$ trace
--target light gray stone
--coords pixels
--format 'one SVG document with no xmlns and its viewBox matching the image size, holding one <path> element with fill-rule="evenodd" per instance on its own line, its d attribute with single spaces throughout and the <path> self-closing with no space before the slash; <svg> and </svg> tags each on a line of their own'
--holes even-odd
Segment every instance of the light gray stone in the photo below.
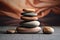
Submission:
<svg viewBox="0 0 60 40">
<path fill-rule="evenodd" d="M 23 27 L 30 28 L 36 27 L 40 25 L 40 22 L 38 21 L 30 21 L 28 22 L 24 22 L 20 25 Z"/>
</svg>

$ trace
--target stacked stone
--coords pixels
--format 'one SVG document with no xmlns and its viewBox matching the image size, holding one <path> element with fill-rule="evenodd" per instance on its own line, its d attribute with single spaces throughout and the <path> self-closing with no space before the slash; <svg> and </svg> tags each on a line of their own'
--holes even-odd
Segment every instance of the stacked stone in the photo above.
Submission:
<svg viewBox="0 0 60 40">
<path fill-rule="evenodd" d="M 22 15 L 21 18 L 23 20 L 20 24 L 20 26 L 16 28 L 17 32 L 20 33 L 36 33 L 40 31 L 41 30 L 40 26 L 39 28 L 40 22 L 36 20 L 38 20 L 37 14 L 33 12 L 29 11 L 25 11 L 25 12 L 20 15 Z"/>
</svg>

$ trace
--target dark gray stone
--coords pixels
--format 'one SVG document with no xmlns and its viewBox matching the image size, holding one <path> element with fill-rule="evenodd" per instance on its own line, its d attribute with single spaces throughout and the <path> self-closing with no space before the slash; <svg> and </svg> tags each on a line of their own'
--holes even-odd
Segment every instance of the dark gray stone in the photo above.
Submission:
<svg viewBox="0 0 60 40">
<path fill-rule="evenodd" d="M 37 16 L 37 14 L 32 12 L 30 13 L 21 13 L 21 15 L 30 17 Z"/>
</svg>

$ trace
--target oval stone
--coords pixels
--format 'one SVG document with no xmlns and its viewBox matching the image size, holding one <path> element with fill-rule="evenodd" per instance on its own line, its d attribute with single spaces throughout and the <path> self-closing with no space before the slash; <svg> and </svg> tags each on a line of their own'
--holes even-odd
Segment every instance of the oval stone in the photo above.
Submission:
<svg viewBox="0 0 60 40">
<path fill-rule="evenodd" d="M 36 27 L 40 25 L 40 22 L 38 21 L 27 21 L 29 22 L 25 22 L 21 23 L 21 26 L 24 27 L 28 28 L 32 28 Z"/>
<path fill-rule="evenodd" d="M 37 16 L 37 14 L 32 12 L 30 13 L 21 13 L 21 15 L 30 17 Z"/>
<path fill-rule="evenodd" d="M 16 29 L 18 33 L 37 33 L 41 31 L 41 27 L 29 28 L 17 27 Z"/>
<path fill-rule="evenodd" d="M 38 17 L 28 17 L 22 16 L 21 19 L 27 21 L 34 21 L 38 20 Z"/>
<path fill-rule="evenodd" d="M 50 34 L 54 32 L 54 29 L 52 27 L 46 26 L 44 27 L 43 28 L 43 33 L 48 34 Z"/>
<path fill-rule="evenodd" d="M 11 32 L 11 34 L 16 33 L 16 30 L 14 29 L 8 29 L 6 32 L 10 34 Z"/>
</svg>

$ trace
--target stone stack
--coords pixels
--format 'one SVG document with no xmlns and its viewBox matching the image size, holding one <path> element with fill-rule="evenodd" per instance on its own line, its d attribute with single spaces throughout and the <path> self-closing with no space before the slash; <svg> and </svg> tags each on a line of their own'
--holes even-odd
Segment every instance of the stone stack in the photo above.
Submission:
<svg viewBox="0 0 60 40">
<path fill-rule="evenodd" d="M 21 18 L 23 20 L 20 24 L 20 26 L 16 28 L 17 32 L 20 33 L 36 33 L 40 31 L 41 30 L 40 26 L 39 28 L 40 22 L 36 20 L 38 20 L 37 14 L 33 12 L 29 11 L 23 11 L 25 12 L 20 15 L 22 15 Z"/>
</svg>

